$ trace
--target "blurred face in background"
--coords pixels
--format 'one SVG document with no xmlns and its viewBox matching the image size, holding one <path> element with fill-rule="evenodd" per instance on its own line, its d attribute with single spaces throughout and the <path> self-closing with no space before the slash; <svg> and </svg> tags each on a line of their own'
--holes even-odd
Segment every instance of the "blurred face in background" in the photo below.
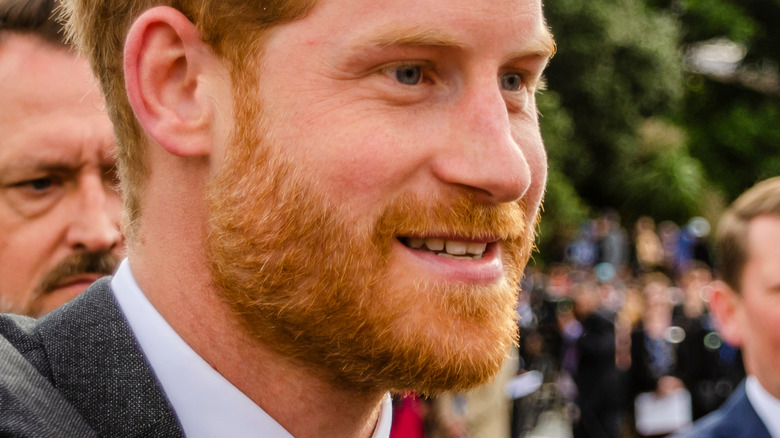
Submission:
<svg viewBox="0 0 780 438">
<path fill-rule="evenodd" d="M 660 339 L 666 336 L 666 331 L 671 325 L 673 305 L 671 297 L 671 290 L 665 282 L 657 281 L 650 281 L 643 289 L 644 305 L 643 324 L 643 328 L 647 335 L 656 339 Z"/>
<path fill-rule="evenodd" d="M 124 247 L 118 227 L 121 206 L 119 194 L 115 190 L 114 163 L 110 154 L 114 143 L 111 126 L 86 61 L 73 55 L 68 49 L 55 46 L 35 36 L 4 32 L 0 39 L 0 310 L 37 315 L 45 313 L 73 298 L 100 276 L 111 274 Z"/>
<path fill-rule="evenodd" d="M 741 277 L 740 291 L 733 291 L 722 282 L 718 282 L 714 290 L 712 301 L 712 309 L 719 321 L 722 337 L 731 344 L 742 348 L 744 361 L 748 374 L 755 375 L 765 389 L 776 397 L 780 399 L 780 373 L 777 366 L 780 361 L 780 216 L 767 215 L 757 217 L 750 222 L 746 238 L 747 258 Z"/>
</svg>

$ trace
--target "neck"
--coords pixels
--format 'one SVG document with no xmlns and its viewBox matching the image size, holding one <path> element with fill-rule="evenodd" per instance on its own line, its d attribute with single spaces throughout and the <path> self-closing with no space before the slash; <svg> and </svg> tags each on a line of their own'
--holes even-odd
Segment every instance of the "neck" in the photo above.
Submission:
<svg viewBox="0 0 780 438">
<path fill-rule="evenodd" d="M 384 394 L 380 391 L 365 393 L 333 383 L 303 363 L 290 360 L 277 354 L 261 342 L 249 337 L 211 280 L 210 269 L 204 257 L 203 242 L 195 236 L 205 235 L 198 225 L 181 225 L 197 223 L 192 217 L 171 219 L 179 222 L 178 228 L 167 226 L 156 228 L 145 225 L 152 217 L 145 217 L 141 230 L 141 240 L 130 249 L 129 256 L 131 267 L 139 285 L 153 305 L 179 335 L 208 363 L 293 435 L 297 437 L 370 437 L 378 420 Z M 186 211 L 192 214 L 193 209 L 167 209 Z M 149 208 L 150 216 L 152 211 L 166 211 Z"/>
<path fill-rule="evenodd" d="M 220 359 L 229 354 L 235 356 L 229 361 L 222 360 L 223 367 L 215 367 L 221 373 L 293 435 L 297 437 L 370 437 L 377 423 L 384 394 L 378 392 L 367 394 L 326 381 L 304 364 L 281 357 L 268 348 L 256 344 L 254 348 L 227 348 L 228 351 L 215 352 Z M 244 346 L 256 343 L 243 341 Z M 251 363 L 252 367 L 245 366 Z"/>
<path fill-rule="evenodd" d="M 205 240 L 208 215 L 203 196 L 209 169 L 201 160 L 181 160 L 164 153 L 158 148 L 151 148 L 150 153 L 158 155 L 150 162 L 159 163 L 159 168 L 151 169 L 149 182 L 145 190 L 138 240 L 129 243 L 129 261 L 138 285 L 157 310 L 190 347 L 223 376 L 296 437 L 370 437 L 378 418 L 383 395 L 381 391 L 365 393 L 330 382 L 305 363 L 292 361 L 280 356 L 256 339 L 249 337 L 212 281 L 210 267 L 205 256 Z"/>
</svg>

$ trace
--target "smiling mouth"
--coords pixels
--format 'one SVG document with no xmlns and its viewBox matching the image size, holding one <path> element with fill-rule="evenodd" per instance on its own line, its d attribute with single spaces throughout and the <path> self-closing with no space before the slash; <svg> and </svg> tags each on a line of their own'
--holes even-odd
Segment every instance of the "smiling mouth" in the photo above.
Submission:
<svg viewBox="0 0 780 438">
<path fill-rule="evenodd" d="M 483 242 L 472 242 L 453 240 L 438 238 L 425 238 L 399 237 L 398 240 L 407 247 L 414 250 L 429 252 L 441 257 L 449 258 L 459 260 L 479 260 L 483 258 L 488 248 L 493 243 Z"/>
</svg>

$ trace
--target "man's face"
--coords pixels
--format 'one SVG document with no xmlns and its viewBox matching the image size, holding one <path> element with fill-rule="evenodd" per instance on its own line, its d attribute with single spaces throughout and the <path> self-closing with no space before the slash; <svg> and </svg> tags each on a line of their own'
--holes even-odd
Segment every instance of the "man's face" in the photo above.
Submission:
<svg viewBox="0 0 780 438">
<path fill-rule="evenodd" d="M 741 283 L 741 296 L 735 297 L 736 307 L 735 317 L 739 328 L 745 362 L 749 373 L 756 375 L 766 389 L 776 397 L 780 397 L 780 374 L 777 370 L 777 365 L 780 361 L 780 216 L 761 216 L 751 221 L 746 239 L 748 258 L 743 270 Z"/>
<path fill-rule="evenodd" d="M 330 378 L 368 389 L 412 389 L 430 391 L 467 387 L 484 381 L 498 369 L 515 333 L 516 286 L 531 248 L 535 223 L 546 178 L 546 159 L 539 132 L 534 93 L 549 55 L 550 39 L 543 26 L 539 2 L 528 0 L 437 0 L 413 2 L 322 0 L 306 18 L 273 29 L 266 43 L 258 79 L 237 90 L 237 130 L 211 189 L 209 252 L 216 281 L 254 335 L 283 354 L 298 358 Z"/>
<path fill-rule="evenodd" d="M 111 126 L 86 62 L 65 49 L 54 48 L 36 37 L 6 33 L 0 43 L 0 310 L 38 315 L 51 310 L 76 296 L 98 277 L 110 273 L 117 261 L 123 244 L 117 228 L 121 206 L 118 194 L 114 191 L 113 160 L 109 155 L 113 142 Z"/>
</svg>

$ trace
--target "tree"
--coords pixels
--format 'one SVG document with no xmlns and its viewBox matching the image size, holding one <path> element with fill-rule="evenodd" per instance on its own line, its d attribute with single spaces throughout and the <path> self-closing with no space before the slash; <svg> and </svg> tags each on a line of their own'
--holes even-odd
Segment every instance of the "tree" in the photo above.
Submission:
<svg viewBox="0 0 780 438">
<path fill-rule="evenodd" d="M 682 45 L 688 56 L 684 105 L 678 117 L 679 122 L 685 126 L 690 138 L 689 143 L 692 154 L 701 161 L 707 178 L 730 200 L 759 180 L 780 174 L 780 81 L 778 73 L 780 54 L 778 43 L 780 36 L 780 3 L 775 0 L 696 0 L 679 1 L 659 0 L 652 3 L 657 8 L 674 12 L 683 26 Z M 733 59 L 706 59 L 720 54 L 729 49 L 740 55 Z M 710 65 L 714 61 L 719 61 L 726 66 Z M 704 53 L 703 48 L 709 49 L 709 53 Z"/>
<path fill-rule="evenodd" d="M 542 126 L 550 161 L 550 180 L 542 225 L 542 256 L 547 251 L 559 256 L 561 242 L 577 229 L 573 224 L 579 217 L 583 219 L 591 208 L 616 207 L 625 219 L 632 220 L 641 215 L 652 214 L 658 219 L 686 220 L 701 211 L 706 185 L 699 161 L 690 156 L 684 135 L 676 135 L 681 131 L 669 117 L 677 113 L 683 93 L 683 76 L 678 17 L 667 11 L 648 8 L 643 0 L 559 0 L 545 5 L 548 22 L 556 38 L 559 50 L 546 72 L 548 88 L 539 98 L 542 115 Z M 669 131 L 672 142 L 659 141 L 658 129 Z M 563 232 L 564 236 L 550 237 L 549 232 Z"/>
</svg>

